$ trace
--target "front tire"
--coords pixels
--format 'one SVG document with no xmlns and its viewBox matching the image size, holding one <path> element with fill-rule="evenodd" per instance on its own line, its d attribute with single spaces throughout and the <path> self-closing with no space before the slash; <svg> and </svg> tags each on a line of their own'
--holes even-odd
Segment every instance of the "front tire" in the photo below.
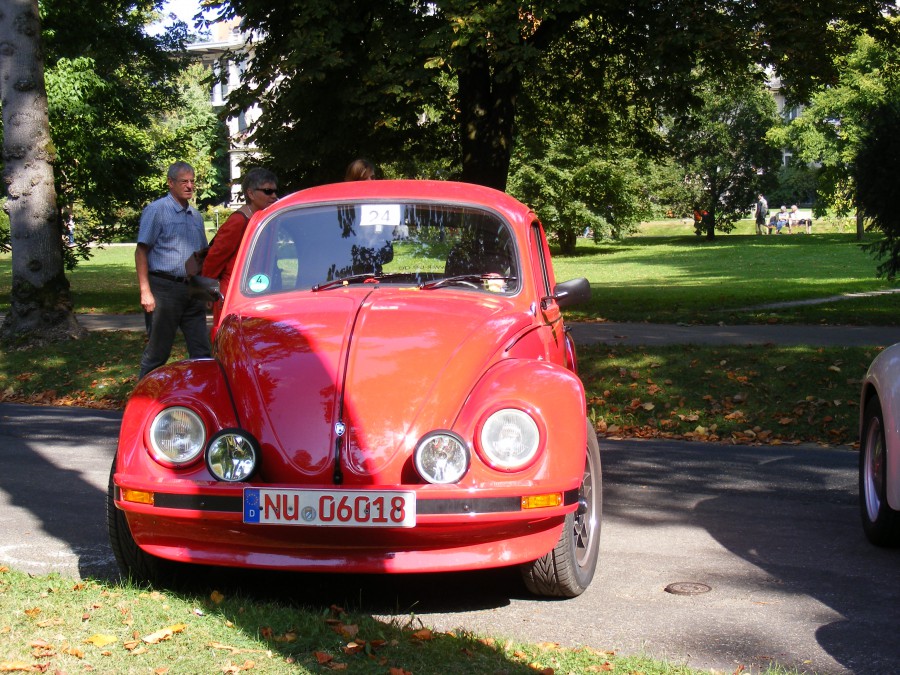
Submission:
<svg viewBox="0 0 900 675">
<path fill-rule="evenodd" d="M 576 597 L 585 591 L 592 581 L 599 558 L 599 544 L 602 514 L 602 476 L 599 446 L 595 432 L 587 423 L 587 449 L 584 473 L 579 493 L 579 505 L 575 512 L 567 514 L 560 538 L 553 550 L 537 560 L 522 566 L 521 571 L 523 580 L 528 590 L 535 595 L 567 598 Z"/>
<path fill-rule="evenodd" d="M 138 546 L 133 537 L 124 514 L 115 504 L 115 485 L 113 480 L 116 462 L 114 457 L 109 478 L 106 507 L 108 538 L 122 577 L 135 583 L 165 586 L 173 583 L 176 577 L 176 563 L 159 558 L 146 553 Z"/>
<path fill-rule="evenodd" d="M 869 541 L 877 546 L 892 547 L 900 545 L 900 512 L 893 510 L 886 501 L 887 475 L 887 453 L 882 409 L 878 396 L 873 396 L 866 405 L 860 446 L 859 467 L 859 484 L 860 508 L 864 532 Z"/>
</svg>

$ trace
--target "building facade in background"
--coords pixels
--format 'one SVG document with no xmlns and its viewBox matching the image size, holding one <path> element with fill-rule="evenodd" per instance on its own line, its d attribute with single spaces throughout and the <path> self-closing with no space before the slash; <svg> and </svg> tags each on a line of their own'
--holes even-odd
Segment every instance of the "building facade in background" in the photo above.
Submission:
<svg viewBox="0 0 900 675">
<path fill-rule="evenodd" d="M 187 50 L 197 60 L 204 64 L 216 77 L 211 93 L 211 103 L 218 113 L 224 108 L 229 92 L 238 87 L 250 55 L 246 35 L 241 29 L 239 20 L 234 19 L 226 22 L 212 24 L 211 40 L 188 45 Z M 230 190 L 229 207 L 236 208 L 244 203 L 240 188 L 242 163 L 256 154 L 256 148 L 248 139 L 248 130 L 258 119 L 261 113 L 258 106 L 255 105 L 236 116 L 227 118 Z"/>
</svg>

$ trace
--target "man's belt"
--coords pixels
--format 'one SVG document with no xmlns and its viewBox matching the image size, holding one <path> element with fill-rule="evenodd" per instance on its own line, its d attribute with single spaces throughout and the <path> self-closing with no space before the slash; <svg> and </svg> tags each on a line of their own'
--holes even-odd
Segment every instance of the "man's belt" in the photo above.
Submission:
<svg viewBox="0 0 900 675">
<path fill-rule="evenodd" d="M 150 271 L 149 274 L 170 281 L 178 283 L 187 283 L 188 279 L 185 277 L 175 276 L 164 272 L 158 271 Z"/>
</svg>

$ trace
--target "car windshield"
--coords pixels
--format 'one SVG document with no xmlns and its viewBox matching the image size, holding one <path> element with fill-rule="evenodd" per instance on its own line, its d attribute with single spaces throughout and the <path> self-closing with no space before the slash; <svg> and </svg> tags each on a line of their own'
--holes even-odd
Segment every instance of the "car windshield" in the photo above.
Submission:
<svg viewBox="0 0 900 675">
<path fill-rule="evenodd" d="M 404 202 L 379 202 L 302 206 L 281 211 L 272 216 L 256 234 L 242 276 L 242 292 L 252 297 L 296 290 L 309 290 L 320 292 L 354 283 L 405 284 L 437 291 L 442 288 L 461 287 L 492 293 L 514 294 L 519 288 L 519 267 L 515 244 L 509 225 L 494 212 L 465 206 Z"/>
</svg>

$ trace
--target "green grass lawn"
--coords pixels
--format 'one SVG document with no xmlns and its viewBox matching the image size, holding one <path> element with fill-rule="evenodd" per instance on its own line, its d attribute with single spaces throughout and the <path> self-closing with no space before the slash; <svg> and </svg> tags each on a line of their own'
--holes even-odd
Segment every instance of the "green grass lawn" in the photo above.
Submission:
<svg viewBox="0 0 900 675">
<path fill-rule="evenodd" d="M 554 257 L 557 281 L 582 276 L 591 281 L 593 292 L 590 304 L 571 309 L 569 317 L 584 320 L 600 318 L 612 321 L 644 321 L 664 323 L 748 323 L 771 322 L 895 325 L 900 315 L 900 294 L 830 302 L 825 304 L 773 310 L 758 308 L 772 303 L 823 298 L 849 293 L 877 291 L 897 287 L 875 276 L 876 262 L 857 242 L 854 234 L 828 234 L 767 236 L 724 234 L 711 241 L 691 235 L 664 237 L 634 236 L 619 242 L 597 243 L 581 238 L 575 255 Z"/>
<path fill-rule="evenodd" d="M 639 235 L 616 241 L 596 243 L 580 238 L 574 256 L 555 255 L 554 264 L 558 281 L 584 275 L 592 283 L 593 295 L 590 304 L 570 310 L 568 317 L 579 320 L 644 321 L 667 323 L 754 323 L 777 322 L 870 325 L 896 325 L 900 312 L 900 293 L 772 310 L 758 308 L 769 304 L 883 290 L 899 287 L 875 276 L 876 260 L 857 243 L 854 232 L 818 232 L 808 235 L 757 236 L 753 233 L 720 235 L 712 241 L 693 235 L 692 228 L 673 221 L 645 224 Z M 77 313 L 131 313 L 140 311 L 132 245 L 118 245 L 98 250 L 94 258 L 79 265 L 69 276 Z M 12 264 L 8 253 L 0 256 L 0 312 L 8 311 Z M 741 223 L 737 231 L 752 230 L 750 221 Z M 669 236 L 659 236 L 659 231 L 670 231 Z"/>
<path fill-rule="evenodd" d="M 701 671 L 638 656 L 626 656 L 586 646 L 563 646 L 553 643 L 526 644 L 494 636 L 479 636 L 466 631 L 438 632 L 425 627 L 413 614 L 381 618 L 335 605 L 316 607 L 295 607 L 288 601 L 270 601 L 208 589 L 205 593 L 152 590 L 125 584 L 112 584 L 91 580 L 77 582 L 54 575 L 34 576 L 0 567 L 0 672 L 69 673 L 129 673 L 179 675 L 218 673 L 297 675 L 337 671 L 356 674 L 437 675 L 464 673 L 472 675 L 609 672 L 654 675 L 693 675 Z M 335 597 L 344 595 L 338 586 Z"/>
</svg>

